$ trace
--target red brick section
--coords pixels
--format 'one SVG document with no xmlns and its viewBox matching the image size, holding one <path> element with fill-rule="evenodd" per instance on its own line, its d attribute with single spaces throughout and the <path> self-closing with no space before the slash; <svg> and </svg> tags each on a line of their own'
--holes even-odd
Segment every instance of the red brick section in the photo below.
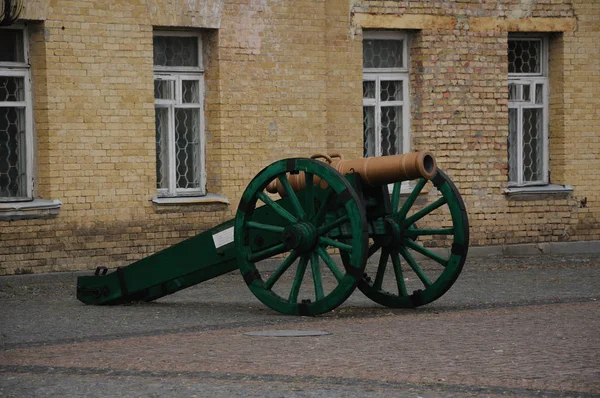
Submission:
<svg viewBox="0 0 600 398">
<path fill-rule="evenodd" d="M 16 366 L 66 367 L 74 370 L 103 369 L 107 371 L 192 372 L 210 372 L 215 375 L 240 374 L 263 376 L 315 377 L 326 382 L 331 378 L 386 382 L 428 384 L 591 393 L 600 393 L 600 366 L 597 354 L 600 349 L 600 337 L 596 327 L 600 309 L 599 302 L 590 302 L 440 313 L 407 313 L 371 318 L 320 318 L 278 325 L 277 329 L 325 330 L 333 333 L 327 336 L 296 338 L 253 337 L 242 334 L 247 331 L 271 328 L 238 328 L 192 333 L 176 333 L 168 335 L 9 350 L 0 353 L 0 363 L 9 368 Z"/>
</svg>

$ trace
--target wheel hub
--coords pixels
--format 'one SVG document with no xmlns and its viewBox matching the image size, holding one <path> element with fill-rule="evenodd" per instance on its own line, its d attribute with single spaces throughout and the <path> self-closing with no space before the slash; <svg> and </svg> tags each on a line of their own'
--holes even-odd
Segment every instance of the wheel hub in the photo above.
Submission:
<svg viewBox="0 0 600 398">
<path fill-rule="evenodd" d="M 386 238 L 384 242 L 383 246 L 397 246 L 401 244 L 404 238 L 404 234 L 403 230 L 397 220 L 392 217 L 386 217 L 384 220 L 385 229 L 386 233 Z"/>
<path fill-rule="evenodd" d="M 305 222 L 301 222 L 288 226 L 283 233 L 283 242 L 286 249 L 295 249 L 302 253 L 312 250 L 317 242 L 317 235 L 316 228 L 311 223 Z"/>
</svg>

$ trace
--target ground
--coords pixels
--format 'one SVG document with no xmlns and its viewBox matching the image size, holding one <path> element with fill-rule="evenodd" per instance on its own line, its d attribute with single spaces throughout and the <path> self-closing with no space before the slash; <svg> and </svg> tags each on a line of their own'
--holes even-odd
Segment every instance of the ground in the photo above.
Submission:
<svg viewBox="0 0 600 398">
<path fill-rule="evenodd" d="M 282 316 L 256 301 L 236 271 L 152 303 L 105 307 L 85 306 L 74 298 L 77 273 L 0 277 L 0 397 L 105 397 L 110 396 L 133 397 L 232 397 L 392 397 L 537 396 L 600 397 L 600 254 L 563 256 L 483 257 L 468 259 L 463 272 L 451 290 L 438 301 L 415 310 L 393 310 L 373 304 L 357 290 L 346 303 L 331 313 L 313 318 Z M 245 332 L 277 330 L 326 331 L 327 335 L 303 337 L 275 337 L 249 336 Z"/>
</svg>

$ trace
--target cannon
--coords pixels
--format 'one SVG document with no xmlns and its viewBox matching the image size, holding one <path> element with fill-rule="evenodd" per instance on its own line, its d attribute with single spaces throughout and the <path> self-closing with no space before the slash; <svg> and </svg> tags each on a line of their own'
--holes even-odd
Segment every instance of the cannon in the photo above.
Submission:
<svg viewBox="0 0 600 398">
<path fill-rule="evenodd" d="M 462 270 L 468 251 L 469 233 L 467 213 L 464 203 L 455 185 L 437 165 L 433 154 L 427 151 L 346 161 L 341 154 L 318 154 L 308 158 L 293 158 L 276 161 L 259 172 L 250 182 L 240 199 L 235 218 L 129 265 L 110 272 L 104 267 L 98 267 L 94 275 L 78 277 L 77 298 L 85 304 L 119 304 L 135 301 L 151 301 L 232 271 L 239 269 L 243 280 L 256 297 L 273 310 L 289 315 L 312 316 L 328 312 L 342 304 L 357 287 L 375 303 L 394 308 L 413 308 L 430 303 L 442 296 L 454 283 Z"/>
</svg>

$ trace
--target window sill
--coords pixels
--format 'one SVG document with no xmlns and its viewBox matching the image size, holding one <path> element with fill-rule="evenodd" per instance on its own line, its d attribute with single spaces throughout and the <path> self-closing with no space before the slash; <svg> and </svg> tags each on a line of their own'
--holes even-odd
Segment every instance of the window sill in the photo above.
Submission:
<svg viewBox="0 0 600 398">
<path fill-rule="evenodd" d="M 157 205 L 183 205 L 206 204 L 230 204 L 229 199 L 225 196 L 214 194 L 207 194 L 203 196 L 179 197 L 153 197 L 152 202 Z"/>
<path fill-rule="evenodd" d="M 504 193 L 508 199 L 521 200 L 538 200 L 546 197 L 559 198 L 568 197 L 573 191 L 572 186 L 568 185 L 549 184 L 544 186 L 516 187 L 505 188 Z"/>
<path fill-rule="evenodd" d="M 16 220 L 40 218 L 48 218 L 55 217 L 59 214 L 62 202 L 58 200 L 52 200 L 34 199 L 34 200 L 23 202 L 0 202 L 0 220 L 6 220 L 11 221 Z"/>
</svg>

